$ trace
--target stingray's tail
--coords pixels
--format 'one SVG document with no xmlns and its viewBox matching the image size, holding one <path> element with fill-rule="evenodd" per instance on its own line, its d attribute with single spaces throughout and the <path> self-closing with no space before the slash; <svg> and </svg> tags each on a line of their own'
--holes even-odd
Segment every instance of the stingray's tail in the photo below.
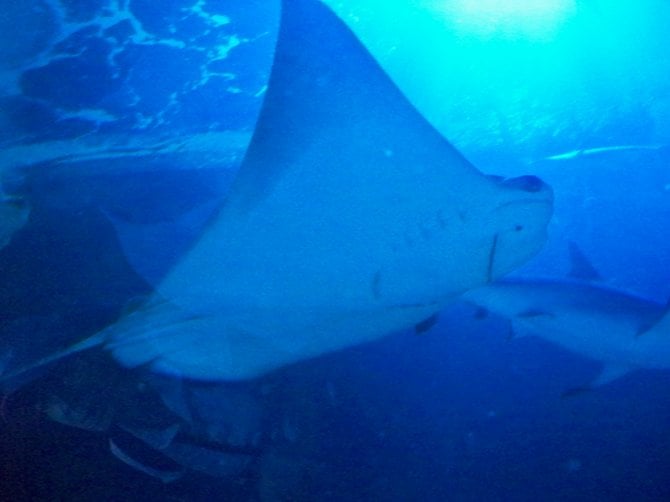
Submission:
<svg viewBox="0 0 670 502">
<path fill-rule="evenodd" d="M 52 353 L 38 360 L 31 363 L 4 373 L 0 372 L 0 386 L 6 393 L 8 389 L 17 388 L 16 382 L 24 381 L 27 376 L 35 372 L 70 356 L 93 348 L 102 345 L 106 339 L 106 330 L 103 330 L 91 336 L 62 350 Z"/>
</svg>

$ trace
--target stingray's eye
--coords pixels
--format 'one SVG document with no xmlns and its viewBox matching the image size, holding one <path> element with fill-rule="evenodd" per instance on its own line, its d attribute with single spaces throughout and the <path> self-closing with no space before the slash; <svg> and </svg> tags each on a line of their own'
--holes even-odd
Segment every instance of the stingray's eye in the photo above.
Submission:
<svg viewBox="0 0 670 502">
<path fill-rule="evenodd" d="M 523 225 L 519 224 L 516 224 L 514 228 L 515 231 L 518 232 L 522 231 L 524 229 Z"/>
</svg>

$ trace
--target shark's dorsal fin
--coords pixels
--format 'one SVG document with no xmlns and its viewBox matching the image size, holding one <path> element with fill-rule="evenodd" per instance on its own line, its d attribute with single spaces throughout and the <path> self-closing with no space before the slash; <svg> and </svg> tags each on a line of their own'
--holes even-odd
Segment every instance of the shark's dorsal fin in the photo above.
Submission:
<svg viewBox="0 0 670 502">
<path fill-rule="evenodd" d="M 443 159 L 472 172 L 476 171 L 423 117 L 410 103 L 344 23 L 337 19 L 322 2 L 311 0 L 282 1 L 282 11 L 277 44 L 268 88 L 257 124 L 243 163 L 231 190 L 227 204 L 249 208 L 268 194 L 287 169 L 295 168 L 306 151 L 314 149 L 321 151 L 324 158 L 335 155 L 346 161 L 358 157 L 361 166 L 370 165 L 370 155 L 376 152 L 365 151 L 367 158 L 362 158 L 358 150 L 374 143 L 379 144 L 379 154 L 392 155 L 400 140 L 407 145 L 421 145 L 421 151 L 415 152 L 433 157 L 438 152 Z M 332 162 L 313 162 L 307 176 L 322 172 L 325 167 L 332 166 Z M 346 171 L 360 166 L 342 165 L 337 168 Z M 398 138 L 397 130 L 403 130 L 404 138 Z"/>
<path fill-rule="evenodd" d="M 587 281 L 599 281 L 603 279 L 597 270 L 590 262 L 575 242 L 569 242 L 569 251 L 571 267 L 568 275 L 572 278 Z"/>
</svg>

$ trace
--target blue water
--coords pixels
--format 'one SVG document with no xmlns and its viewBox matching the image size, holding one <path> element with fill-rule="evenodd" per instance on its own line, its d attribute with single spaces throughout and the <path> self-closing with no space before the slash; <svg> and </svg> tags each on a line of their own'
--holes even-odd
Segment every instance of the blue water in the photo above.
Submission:
<svg viewBox="0 0 670 502">
<path fill-rule="evenodd" d="M 596 390 L 565 399 L 564 391 L 587 383 L 598 374 L 599 364 L 535 338 L 509 340 L 507 325 L 499 318 L 475 319 L 472 308 L 457 303 L 426 334 L 403 333 L 287 368 L 259 382 L 219 388 L 184 383 L 191 418 L 182 434 L 190 444 L 231 452 L 212 430 L 235 425 L 259 431 L 262 438 L 246 466 L 234 475 L 215 476 L 165 458 L 158 450 L 128 439 L 128 424 L 163 429 L 180 415 L 156 395 L 156 384 L 140 372 L 123 370 L 99 354 L 84 354 L 10 384 L 0 425 L 0 498 L 4 500 L 452 500 L 457 501 L 670 500 L 670 382 L 667 371 L 638 371 Z M 0 168 L 5 191 L 24 196 L 31 206 L 30 220 L 0 252 L 0 348 L 16 366 L 53 352 L 106 326 L 152 290 L 147 277 L 161 276 L 197 236 L 208 216 L 197 214 L 170 234 L 171 247 L 147 237 L 152 259 L 129 264 L 114 229 L 114 219 L 145 226 L 172 222 L 224 197 L 253 129 L 271 66 L 279 12 L 278 2 L 103 0 L 26 0 L 20 9 L 7 3 L 0 18 Z M 482 21 L 470 1 L 327 1 L 351 27 L 422 114 L 485 173 L 504 175 L 537 174 L 553 186 L 557 203 L 546 246 L 518 275 L 562 277 L 569 267 L 567 244 L 575 241 L 610 285 L 664 303 L 670 294 L 670 62 L 665 41 L 670 6 L 659 0 L 615 3 L 596 0 L 553 2 L 564 10 L 530 15 L 528 5 Z M 122 463 L 110 453 L 110 438 L 152 468 L 185 471 L 179 480 L 165 484 Z M 56 422 L 47 410 L 55 395 L 84 417 L 76 427 Z M 97 430 L 84 430 L 81 423 L 101 425 Z"/>
</svg>

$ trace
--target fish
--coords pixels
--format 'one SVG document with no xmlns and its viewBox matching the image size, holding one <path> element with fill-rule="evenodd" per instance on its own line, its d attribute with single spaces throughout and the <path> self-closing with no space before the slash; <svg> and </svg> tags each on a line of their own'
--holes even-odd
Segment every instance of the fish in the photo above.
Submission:
<svg viewBox="0 0 670 502">
<path fill-rule="evenodd" d="M 189 437 L 177 437 L 178 428 L 176 424 L 162 430 L 143 429 L 138 427 L 120 426 L 113 437 L 108 438 L 111 453 L 118 459 L 138 471 L 161 480 L 166 484 L 180 479 L 185 473 L 196 472 L 214 477 L 234 479 L 250 466 L 260 453 L 255 450 L 232 449 L 222 444 L 201 442 Z M 134 452 L 128 451 L 118 443 L 122 440 L 133 447 Z"/>
<path fill-rule="evenodd" d="M 465 301 L 505 318 L 510 322 L 513 336 L 536 336 L 601 364 L 601 371 L 592 381 L 580 387 L 567 390 L 565 396 L 596 388 L 614 381 L 637 369 L 670 369 L 670 305 L 637 296 L 626 291 L 609 287 L 597 281 L 594 267 L 585 264 L 585 257 L 573 258 L 576 269 L 586 271 L 583 278 L 573 274 L 566 278 L 525 278 L 505 279 L 466 292 L 463 297 Z M 581 256 L 573 250 L 573 256 Z"/>
<path fill-rule="evenodd" d="M 101 434 L 107 437 L 112 455 L 136 470 L 167 482 L 172 482 L 186 473 L 197 472 L 216 477 L 235 478 L 268 448 L 262 420 L 262 405 L 251 388 L 235 384 L 188 381 L 156 375 L 128 372 L 104 359 L 87 357 L 77 359 L 46 386 L 39 382 L 34 389 L 35 408 L 45 413 L 46 417 L 61 424 Z"/>
<path fill-rule="evenodd" d="M 132 468 L 142 473 L 160 480 L 166 484 L 174 482 L 181 478 L 184 474 L 184 470 L 171 470 L 161 469 L 151 466 L 144 462 L 137 460 L 132 456 L 121 448 L 112 438 L 108 439 L 110 452 L 115 457 Z"/>
<path fill-rule="evenodd" d="M 631 152 L 660 151 L 665 148 L 667 148 L 667 145 L 659 144 L 633 144 L 629 145 L 615 145 L 603 146 L 579 149 L 565 152 L 545 157 L 541 160 L 550 161 L 558 161 L 578 159 L 579 158 L 589 156 L 594 156 L 611 153 Z"/>
<path fill-rule="evenodd" d="M 45 364 L 81 350 L 103 346 L 125 367 L 141 366 L 157 373 L 206 381 L 237 381 L 254 379 L 285 366 L 379 338 L 390 333 L 420 325 L 468 289 L 494 280 L 522 265 L 543 247 L 554 202 L 551 188 L 534 176 L 504 178 L 482 174 L 416 110 L 348 27 L 326 5 L 316 0 L 283 0 L 273 64 L 261 111 L 242 164 L 222 205 L 214 211 L 201 236 L 156 285 L 156 292 L 141 306 L 98 333 L 36 364 Z"/>
<path fill-rule="evenodd" d="M 257 458 L 261 455 L 262 450 L 258 448 L 235 447 L 234 445 L 203 441 L 193 437 L 176 437 L 176 430 L 174 426 L 164 430 L 143 429 L 125 426 L 121 428 L 133 437 L 139 440 L 151 449 L 152 456 L 159 459 L 163 457 L 179 465 L 186 471 L 195 471 L 212 477 L 231 478 L 238 476 Z M 146 463 L 128 464 L 145 474 L 154 475 L 148 471 L 148 467 L 154 472 L 161 472 L 161 470 L 149 467 Z M 125 462 L 125 460 L 115 455 Z"/>
</svg>

